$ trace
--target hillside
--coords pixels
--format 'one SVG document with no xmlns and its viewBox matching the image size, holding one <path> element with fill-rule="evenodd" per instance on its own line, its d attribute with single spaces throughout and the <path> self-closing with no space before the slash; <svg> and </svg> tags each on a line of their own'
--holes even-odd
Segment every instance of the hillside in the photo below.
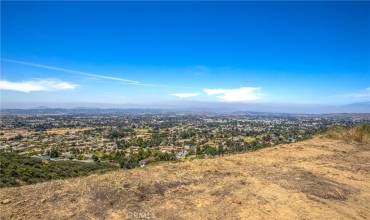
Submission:
<svg viewBox="0 0 370 220">
<path fill-rule="evenodd" d="M 210 159 L 196 160 L 177 163 L 163 163 L 130 170 L 113 171 L 106 174 L 40 183 L 26 186 L 0 189 L 0 219 L 197 219 L 347 219 L 370 219 L 370 145 L 318 137 L 308 140 L 293 144 L 282 145 L 253 152 Z"/>
</svg>

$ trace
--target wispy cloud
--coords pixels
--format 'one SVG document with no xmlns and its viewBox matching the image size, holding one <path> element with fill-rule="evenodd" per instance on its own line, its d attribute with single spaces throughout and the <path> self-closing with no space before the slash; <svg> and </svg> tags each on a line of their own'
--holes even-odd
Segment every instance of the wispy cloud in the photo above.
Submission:
<svg viewBox="0 0 370 220">
<path fill-rule="evenodd" d="M 361 99 L 365 99 L 370 98 L 370 87 L 367 88 L 363 90 L 351 93 L 342 94 L 336 95 L 333 97 L 348 98 Z"/>
<path fill-rule="evenodd" d="M 192 87 L 182 86 L 177 86 L 158 84 L 154 84 L 143 82 L 138 81 L 124 78 L 112 76 L 104 74 L 98 74 L 75 70 L 59 67 L 42 64 L 16 60 L 12 59 L 1 59 L 2 61 L 19 64 L 34 67 L 52 70 L 62 72 L 74 74 L 88 77 L 88 79 L 95 80 L 102 79 L 116 81 L 120 82 L 121 84 L 128 85 L 141 86 L 152 87 L 173 88 L 190 88 Z"/>
<path fill-rule="evenodd" d="M 204 89 L 204 92 L 208 95 L 214 95 L 222 101 L 229 102 L 245 102 L 254 101 L 260 99 L 260 96 L 259 91 L 262 89 L 258 87 L 240 87 L 242 88 L 228 89 Z"/>
<path fill-rule="evenodd" d="M 364 90 L 356 93 L 350 94 L 352 97 L 359 98 L 370 98 L 370 87 L 369 87 Z"/>
<path fill-rule="evenodd" d="M 28 92 L 45 91 L 69 90 L 75 89 L 78 85 L 63 81 L 55 80 L 36 80 L 28 81 L 12 82 L 5 80 L 0 80 L 0 89 L 3 90 L 9 90 L 28 93 Z"/>
<path fill-rule="evenodd" d="M 199 93 L 175 93 L 170 95 L 175 96 L 179 98 L 185 98 L 194 97 L 199 95 Z"/>
<path fill-rule="evenodd" d="M 106 75 L 90 73 L 76 70 L 68 69 L 60 67 L 52 66 L 41 64 L 29 62 L 22 61 L 10 59 L 1 59 L 4 61 L 19 64 L 35 67 L 46 69 L 63 72 L 79 75 L 91 77 L 101 79 L 111 80 L 123 82 L 129 84 L 141 85 L 142 84 L 138 81 L 117 77 Z"/>
</svg>

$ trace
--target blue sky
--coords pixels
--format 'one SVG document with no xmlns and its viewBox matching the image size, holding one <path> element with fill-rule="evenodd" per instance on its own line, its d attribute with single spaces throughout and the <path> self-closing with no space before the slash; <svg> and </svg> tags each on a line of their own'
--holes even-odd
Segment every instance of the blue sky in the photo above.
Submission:
<svg viewBox="0 0 370 220">
<path fill-rule="evenodd" d="M 144 104 L 195 101 L 201 102 L 250 103 L 331 104 L 335 105 L 370 101 L 370 2 L 264 2 L 260 3 L 250 2 L 203 2 L 199 3 L 185 2 L 128 2 L 1 2 L 1 105 L 12 102 L 23 103 L 139 103 Z"/>
</svg>

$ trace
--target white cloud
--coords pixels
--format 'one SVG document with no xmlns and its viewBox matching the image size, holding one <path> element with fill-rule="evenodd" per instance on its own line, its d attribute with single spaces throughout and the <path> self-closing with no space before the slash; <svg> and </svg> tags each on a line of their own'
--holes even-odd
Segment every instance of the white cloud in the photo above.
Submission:
<svg viewBox="0 0 370 220">
<path fill-rule="evenodd" d="M 185 98 L 194 97 L 199 95 L 199 93 L 175 93 L 170 95 L 175 96 L 179 98 Z"/>
<path fill-rule="evenodd" d="M 259 91 L 262 89 L 258 87 L 240 87 L 242 88 L 230 89 L 204 89 L 204 92 L 208 95 L 217 95 L 216 97 L 223 101 L 228 102 L 245 102 L 258 100 L 260 97 Z"/>
<path fill-rule="evenodd" d="M 0 89 L 3 90 L 9 90 L 23 92 L 29 93 L 28 92 L 43 91 L 47 91 L 66 90 L 70 90 L 75 89 L 78 85 L 67 82 L 56 80 L 38 80 L 28 81 L 12 82 L 5 80 L 0 80 Z"/>
</svg>

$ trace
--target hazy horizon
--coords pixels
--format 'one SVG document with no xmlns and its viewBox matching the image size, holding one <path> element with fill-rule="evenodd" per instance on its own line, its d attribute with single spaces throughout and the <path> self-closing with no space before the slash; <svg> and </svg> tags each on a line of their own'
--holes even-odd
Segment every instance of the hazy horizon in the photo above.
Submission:
<svg viewBox="0 0 370 220">
<path fill-rule="evenodd" d="M 129 109 L 167 110 L 171 111 L 208 112 L 221 112 L 228 113 L 241 111 L 242 112 L 255 112 L 278 113 L 316 114 L 337 113 L 370 113 L 370 102 L 356 103 L 345 105 L 324 105 L 306 104 L 258 103 L 235 103 L 205 102 L 185 102 L 142 104 L 128 103 L 124 104 L 110 103 L 61 103 L 57 102 L 53 103 L 45 103 L 32 102 L 28 103 L 5 103 L 0 110 L 11 109 L 46 109 L 50 108 L 67 109 L 77 109 L 81 108 L 92 109 L 123 109 L 121 110 Z"/>
</svg>

